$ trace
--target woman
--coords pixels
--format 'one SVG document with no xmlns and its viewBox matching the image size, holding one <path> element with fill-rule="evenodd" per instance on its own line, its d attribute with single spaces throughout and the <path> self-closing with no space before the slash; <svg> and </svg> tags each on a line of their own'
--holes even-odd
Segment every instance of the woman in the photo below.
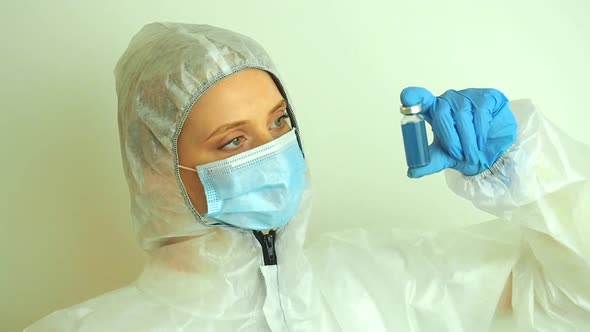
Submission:
<svg viewBox="0 0 590 332">
<path fill-rule="evenodd" d="M 589 248 L 582 237 L 589 232 L 588 183 L 590 161 L 588 148 L 572 140 L 548 123 L 527 100 L 510 103 L 497 90 L 477 89 L 450 91 L 437 99 L 424 89 L 410 88 L 402 92 L 402 103 L 410 106 L 421 103 L 435 133 L 430 165 L 409 170 L 408 175 L 415 178 L 453 167 L 446 175 L 451 189 L 470 200 L 478 207 L 501 219 L 453 231 L 425 233 L 359 229 L 325 235 L 315 246 L 303 248 L 310 209 L 310 181 L 304 158 L 298 125 L 286 89 L 266 52 L 254 40 L 239 34 L 212 26 L 154 22 L 144 27 L 133 39 L 116 67 L 121 149 L 131 197 L 133 222 L 142 245 L 150 254 L 144 271 L 135 283 L 67 309 L 54 312 L 25 331 L 487 331 L 503 293 L 511 302 L 520 330 L 575 331 L 589 328 L 590 316 Z"/>
</svg>

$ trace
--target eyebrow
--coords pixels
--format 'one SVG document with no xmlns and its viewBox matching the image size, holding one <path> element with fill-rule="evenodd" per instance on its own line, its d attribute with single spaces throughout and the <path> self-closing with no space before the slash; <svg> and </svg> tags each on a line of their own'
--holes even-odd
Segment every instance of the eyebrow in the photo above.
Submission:
<svg viewBox="0 0 590 332">
<path fill-rule="evenodd" d="M 210 139 L 212 137 L 216 135 L 234 128 L 241 126 L 246 123 L 249 122 L 244 120 L 242 121 L 238 121 L 222 125 L 212 132 L 206 139 L 206 141 Z M 281 99 L 280 102 L 275 105 L 269 112 L 269 114 L 271 114 L 275 112 L 279 109 L 287 106 L 285 99 Z"/>
</svg>

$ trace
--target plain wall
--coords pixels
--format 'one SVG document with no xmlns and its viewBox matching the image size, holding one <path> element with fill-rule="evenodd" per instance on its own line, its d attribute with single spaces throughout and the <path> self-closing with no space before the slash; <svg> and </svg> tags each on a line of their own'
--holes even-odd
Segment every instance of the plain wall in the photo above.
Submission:
<svg viewBox="0 0 590 332">
<path fill-rule="evenodd" d="M 34 1 L 14 0 L 0 2 L 0 110 L 1 192 L 0 201 L 0 331 L 16 331 L 56 309 L 66 307 L 132 281 L 140 271 L 144 257 L 131 232 L 128 193 L 121 165 L 117 130 L 113 67 L 131 38 L 144 24 L 154 21 L 177 21 L 218 25 L 250 35 L 263 44 L 274 59 L 285 80 L 300 121 L 315 190 L 315 208 L 310 233 L 312 239 L 321 231 L 360 225 L 442 227 L 482 221 L 490 217 L 449 192 L 441 174 L 416 181 L 407 179 L 399 125 L 399 90 L 408 85 L 424 86 L 439 94 L 450 88 L 497 87 L 513 99 L 531 97 L 549 118 L 579 140 L 590 143 L 589 116 L 585 103 L 589 88 L 590 31 L 589 2 L 581 0 L 509 1 L 309 1 L 114 1 Z"/>
</svg>

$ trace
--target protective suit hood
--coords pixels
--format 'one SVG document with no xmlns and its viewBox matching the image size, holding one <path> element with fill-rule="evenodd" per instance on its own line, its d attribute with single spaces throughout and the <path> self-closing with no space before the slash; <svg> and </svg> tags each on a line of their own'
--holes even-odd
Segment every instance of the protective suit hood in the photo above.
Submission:
<svg viewBox="0 0 590 332">
<path fill-rule="evenodd" d="M 223 78 L 245 68 L 258 68 L 269 73 L 288 104 L 287 109 L 293 125 L 297 126 L 291 104 L 274 65 L 262 46 L 249 37 L 227 30 L 207 25 L 168 23 L 154 23 L 147 25 L 134 36 L 115 68 L 120 140 L 124 169 L 129 187 L 134 228 L 144 248 L 156 247 L 167 238 L 207 234 L 210 227 L 193 207 L 179 175 L 178 166 L 177 141 L 182 127 L 192 106 L 210 87 Z"/>
</svg>

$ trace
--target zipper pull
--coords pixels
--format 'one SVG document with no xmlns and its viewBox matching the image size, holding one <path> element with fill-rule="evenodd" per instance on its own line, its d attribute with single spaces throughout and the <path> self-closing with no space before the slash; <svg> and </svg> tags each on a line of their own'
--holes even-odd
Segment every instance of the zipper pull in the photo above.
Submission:
<svg viewBox="0 0 590 332">
<path fill-rule="evenodd" d="M 271 230 L 267 232 L 253 231 L 254 234 L 261 246 L 262 251 L 264 260 L 264 265 L 277 265 L 277 257 L 275 249 L 275 230 Z"/>
</svg>

